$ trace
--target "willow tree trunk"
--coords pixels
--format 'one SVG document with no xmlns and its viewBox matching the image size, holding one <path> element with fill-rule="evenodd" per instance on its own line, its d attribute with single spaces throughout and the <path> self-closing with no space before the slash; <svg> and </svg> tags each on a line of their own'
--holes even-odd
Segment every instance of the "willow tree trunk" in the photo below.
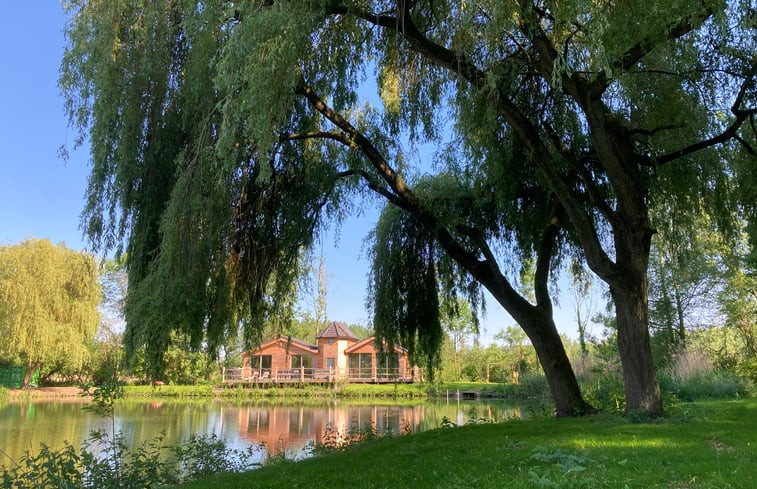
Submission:
<svg viewBox="0 0 757 489">
<path fill-rule="evenodd" d="M 620 290 L 611 286 L 610 290 L 616 307 L 617 327 L 618 336 L 617 341 L 623 369 L 623 374 L 626 398 L 626 413 L 633 411 L 640 411 L 649 416 L 660 416 L 663 412 L 660 391 L 653 364 L 647 318 L 647 296 L 640 290 Z"/>
<path fill-rule="evenodd" d="M 24 378 L 22 384 L 22 389 L 27 389 L 29 386 L 34 372 L 40 368 L 42 364 L 42 361 L 31 362 L 27 362 Z"/>
<path fill-rule="evenodd" d="M 663 409 L 660 390 L 656 376 L 650 343 L 648 319 L 648 279 L 647 270 L 651 244 L 651 233 L 647 226 L 640 226 L 635 232 L 621 233 L 616 234 L 617 263 L 623 271 L 607 280 L 616 309 L 617 331 L 617 342 L 622 366 L 626 400 L 626 413 L 639 410 L 648 416 L 656 417 L 663 414 Z"/>
<path fill-rule="evenodd" d="M 537 316 L 519 323 L 531 341 L 541 365 L 544 371 L 555 406 L 557 417 L 580 416 L 595 413 L 597 410 L 583 399 L 577 380 L 553 319 L 551 315 L 535 315 Z"/>
</svg>

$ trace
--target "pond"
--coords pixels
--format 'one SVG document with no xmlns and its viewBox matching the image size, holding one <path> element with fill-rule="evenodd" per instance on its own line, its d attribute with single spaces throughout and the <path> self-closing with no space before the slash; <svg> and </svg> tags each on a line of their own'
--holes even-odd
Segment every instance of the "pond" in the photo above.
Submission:
<svg viewBox="0 0 757 489">
<path fill-rule="evenodd" d="M 456 424 L 464 424 L 471 419 L 498 421 L 521 416 L 521 410 L 517 405 L 504 402 L 464 401 L 455 400 L 406 404 L 358 404 L 346 401 L 333 401 L 320 404 L 287 404 L 233 403 L 222 401 L 193 401 L 179 400 L 140 401 L 128 400 L 116 405 L 114 421 L 116 431 L 124 434 L 127 444 L 132 447 L 165 433 L 165 443 L 173 445 L 183 442 L 193 435 L 216 435 L 224 439 L 230 447 L 242 449 L 252 444 L 264 444 L 271 454 L 283 453 L 289 458 L 303 457 L 305 447 L 312 442 L 320 443 L 327 430 L 347 431 L 371 428 L 382 434 L 429 430 L 440 426 L 445 418 Z M 86 405 L 79 399 L 57 401 L 10 402 L 0 406 L 0 465 L 10 465 L 10 459 L 17 460 L 27 451 L 35 453 L 43 442 L 52 448 L 62 447 L 65 441 L 78 447 L 88 439 L 92 430 L 101 429 L 110 432 L 112 421 L 82 408 Z"/>
</svg>

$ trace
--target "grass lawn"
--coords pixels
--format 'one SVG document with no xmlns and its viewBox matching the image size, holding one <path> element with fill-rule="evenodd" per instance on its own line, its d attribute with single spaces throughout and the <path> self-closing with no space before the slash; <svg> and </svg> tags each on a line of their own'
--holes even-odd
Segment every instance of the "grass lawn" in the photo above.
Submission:
<svg viewBox="0 0 757 489">
<path fill-rule="evenodd" d="M 623 418 L 606 415 L 580 419 L 554 419 L 546 418 L 438 429 L 414 435 L 385 438 L 350 447 L 342 452 L 328 454 L 299 462 L 281 461 L 247 473 L 222 475 L 179 486 L 183 489 L 264 488 L 337 488 L 344 487 L 373 488 L 603 488 L 757 488 L 757 399 L 714 401 L 678 404 L 668 419 L 633 423 Z"/>
</svg>

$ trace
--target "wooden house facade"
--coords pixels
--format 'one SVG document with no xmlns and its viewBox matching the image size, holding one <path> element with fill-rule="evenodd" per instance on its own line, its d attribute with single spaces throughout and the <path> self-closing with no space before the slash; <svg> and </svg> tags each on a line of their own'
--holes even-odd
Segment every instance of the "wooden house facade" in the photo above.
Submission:
<svg viewBox="0 0 757 489">
<path fill-rule="evenodd" d="M 243 365 L 241 369 L 230 369 L 224 376 L 224 380 L 248 382 L 272 381 L 277 382 L 330 382 L 344 380 L 355 382 L 412 382 L 419 379 L 420 371 L 411 365 L 407 350 L 399 346 L 395 346 L 393 352 L 379 352 L 375 342 L 375 336 L 361 340 L 342 323 L 332 322 L 316 338 L 317 345 L 313 345 L 298 339 L 283 336 L 266 342 L 253 350 L 243 353 Z"/>
</svg>

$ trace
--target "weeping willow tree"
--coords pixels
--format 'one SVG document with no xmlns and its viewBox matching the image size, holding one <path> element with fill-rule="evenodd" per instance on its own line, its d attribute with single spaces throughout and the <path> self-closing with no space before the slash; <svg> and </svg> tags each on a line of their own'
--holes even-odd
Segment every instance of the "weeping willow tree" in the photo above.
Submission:
<svg viewBox="0 0 757 489">
<path fill-rule="evenodd" d="M 422 207 L 434 216 L 434 223 L 402 208 L 403 201 L 387 204 L 372 235 L 372 263 L 368 304 L 373 308 L 377 338 L 390 343 L 397 338 L 415 356 L 424 360 L 429 372 L 438 365 L 443 334 L 440 319 L 450 319 L 457 315 L 456 305 L 464 298 L 476 312 L 484 308 L 483 287 L 514 317 L 529 337 L 545 372 L 558 415 L 564 416 L 590 413 L 593 408 L 583 400 L 552 315 L 552 303 L 549 290 L 550 274 L 560 263 L 561 251 L 569 252 L 569 236 L 560 228 L 565 213 L 553 197 L 541 194 L 527 174 L 515 179 L 507 178 L 500 171 L 505 164 L 509 169 L 507 176 L 519 175 L 519 158 L 512 158 L 509 164 L 501 161 L 490 167 L 483 166 L 466 178 L 448 173 L 422 177 L 413 185 L 412 192 Z M 524 214 L 542 224 L 524 225 Z M 486 260 L 476 258 L 479 251 L 486 254 Z M 519 280 L 518 276 L 531 276 L 530 280 Z M 532 264 L 534 273 L 524 273 Z M 511 207 L 503 206 L 504 202 L 517 204 Z M 518 154 L 512 147 L 508 154 Z"/>
<path fill-rule="evenodd" d="M 377 223 L 372 250 L 373 258 L 372 276 L 370 282 L 372 289 L 369 293 L 369 300 L 374 312 L 374 322 L 378 345 L 383 348 L 386 340 L 388 351 L 393 351 L 393 343 L 397 341 L 407 348 L 414 363 L 425 365 L 427 375 L 432 381 L 438 364 L 438 355 L 443 337 L 439 314 L 439 301 L 437 289 L 437 271 L 434 239 L 416 222 L 407 218 L 407 214 L 395 207 L 390 206 L 385 209 Z"/>
<path fill-rule="evenodd" d="M 344 208 L 345 197 L 358 188 L 374 192 L 411 216 L 446 255 L 495 296 L 542 349 L 542 365 L 557 361 L 555 372 L 570 372 L 554 382 L 571 400 L 558 404 L 558 414 L 586 412 L 558 337 L 553 336 L 547 276 L 563 243 L 573 243 L 590 268 L 608 284 L 615 304 L 627 409 L 658 415 L 663 409 L 648 342 L 647 273 L 654 220 L 649 207 L 660 200 L 684 211 L 692 202 L 710 207 L 724 231 L 733 223 L 733 185 L 753 168 L 755 149 L 755 8 L 749 1 L 509 2 L 304 0 L 207 3 L 110 0 L 72 3 L 62 81 L 73 123 L 93 142 L 93 169 L 84 224 L 93 240 L 109 247 L 124 243 L 130 258 L 130 332 L 160 351 L 169 328 L 183 328 L 221 340 L 225 326 L 242 320 L 255 332 L 255 317 L 280 305 L 297 267 L 299 252 L 308 246 L 323 217 Z M 447 219 L 407 182 L 432 167 L 415 168 L 408 152 L 416 142 L 431 142 L 439 148 L 437 160 L 463 184 L 499 200 L 494 219 L 482 227 L 466 213 L 467 224 Z M 538 262 L 534 304 L 519 295 L 499 264 L 511 241 L 521 243 Z M 431 297 L 431 278 L 431 251 L 430 241 L 405 238 L 418 260 L 426 256 L 424 278 L 405 285 L 416 298 Z M 359 104 L 361 82 L 374 74 L 383 107 Z M 279 183 L 283 174 L 307 181 L 295 194 Z M 474 178 L 484 167 L 500 170 L 500 182 Z M 506 231 L 492 232 L 503 209 L 512 209 Z M 243 201 L 266 213 L 245 214 Z M 274 239 L 264 247 L 254 235 Z M 236 252 L 235 242 L 251 244 Z M 250 181 L 258 191 L 244 191 Z"/>
<path fill-rule="evenodd" d="M 71 123 L 80 129 L 80 142 L 90 137 L 93 164 L 82 222 L 94 246 L 126 252 L 129 285 L 125 307 L 127 355 L 144 346 L 154 375 L 158 373 L 173 330 L 187 334 L 195 348 L 205 341 L 211 351 L 242 327 L 246 347 L 258 342 L 264 323 L 284 323 L 290 318 L 301 261 L 324 214 L 334 215 L 340 192 L 340 181 L 347 177 L 327 161 L 313 158 L 307 148 L 281 144 L 277 140 L 249 136 L 255 124 L 264 125 L 269 115 L 284 129 L 289 117 L 300 128 L 312 123 L 293 112 L 280 119 L 272 100 L 259 107 L 246 107 L 233 91 L 220 90 L 218 85 L 240 74 L 231 69 L 224 70 L 228 50 L 234 50 L 230 37 L 241 29 L 241 14 L 218 4 L 127 2 L 71 2 L 68 35 L 71 42 L 63 61 L 62 88 L 67 95 Z M 275 73 L 268 73 L 263 83 L 274 84 Z M 239 114 L 248 110 L 245 120 Z"/>
<path fill-rule="evenodd" d="M 95 261 L 91 256 L 71 250 L 61 245 L 55 246 L 47 240 L 28 240 L 19 244 L 0 247 L 0 334 L 3 339 L 0 345 L 0 358 L 21 362 L 27 367 L 22 386 L 27 387 L 33 374 L 43 363 L 64 365 L 74 370 L 80 368 L 88 358 L 87 345 L 94 339 L 99 323 L 98 307 L 101 299 L 101 290 Z"/>
</svg>

